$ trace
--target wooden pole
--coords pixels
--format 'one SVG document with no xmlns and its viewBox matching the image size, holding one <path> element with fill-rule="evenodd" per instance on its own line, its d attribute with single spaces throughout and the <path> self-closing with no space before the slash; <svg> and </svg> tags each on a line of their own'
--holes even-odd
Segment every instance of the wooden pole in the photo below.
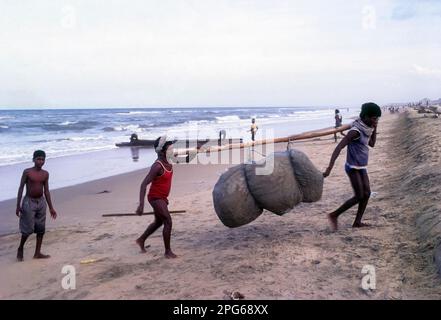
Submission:
<svg viewBox="0 0 441 320">
<path fill-rule="evenodd" d="M 193 153 L 204 153 L 217 152 L 234 149 L 240 149 L 260 145 L 289 142 L 292 141 L 310 139 L 328 135 L 332 135 L 350 129 L 352 125 L 344 125 L 338 128 L 328 128 L 312 131 L 302 133 L 285 137 L 272 139 L 262 140 L 251 142 L 243 143 L 239 143 L 221 146 L 214 146 L 207 148 L 195 149 L 197 148 L 179 149 L 177 150 L 176 155 L 180 155 L 192 152 Z"/>
<path fill-rule="evenodd" d="M 102 217 L 115 217 L 132 216 L 139 216 L 138 214 L 134 213 L 114 213 L 110 214 L 103 214 Z M 184 213 L 187 211 L 185 210 L 177 210 L 173 211 L 169 211 L 170 214 Z M 141 215 L 152 215 L 155 213 L 153 212 L 146 212 Z"/>
</svg>

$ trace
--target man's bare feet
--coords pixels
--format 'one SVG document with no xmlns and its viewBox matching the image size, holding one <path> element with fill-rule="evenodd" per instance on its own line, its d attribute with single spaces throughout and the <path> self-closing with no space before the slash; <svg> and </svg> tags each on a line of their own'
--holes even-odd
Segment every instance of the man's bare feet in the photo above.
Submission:
<svg viewBox="0 0 441 320">
<path fill-rule="evenodd" d="M 36 259 L 46 259 L 50 258 L 50 255 L 47 255 L 40 253 L 36 254 L 35 254 L 33 258 Z"/>
<path fill-rule="evenodd" d="M 19 248 L 17 251 L 17 261 L 21 261 L 19 262 L 23 261 L 23 248 Z"/>
<path fill-rule="evenodd" d="M 147 251 L 145 249 L 145 239 L 143 242 L 143 240 L 139 238 L 135 241 L 136 243 L 140 248 L 140 252 L 142 253 L 146 253 Z"/>
<path fill-rule="evenodd" d="M 331 214 L 328 214 L 328 219 L 331 225 L 332 232 L 333 231 L 337 231 L 338 229 L 338 222 L 337 217 L 334 217 L 331 212 Z"/>
<path fill-rule="evenodd" d="M 369 224 L 361 223 L 354 223 L 352 227 L 354 228 L 358 228 L 369 227 L 371 226 Z"/>
<path fill-rule="evenodd" d="M 172 251 L 168 251 L 166 252 L 165 253 L 165 257 L 168 259 L 172 259 L 177 258 L 177 254 L 176 256 Z"/>
</svg>

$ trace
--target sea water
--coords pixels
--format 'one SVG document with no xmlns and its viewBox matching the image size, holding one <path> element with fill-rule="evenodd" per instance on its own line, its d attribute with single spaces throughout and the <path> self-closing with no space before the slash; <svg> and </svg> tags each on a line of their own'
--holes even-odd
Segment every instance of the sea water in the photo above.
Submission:
<svg viewBox="0 0 441 320">
<path fill-rule="evenodd" d="M 51 188 L 57 188 L 145 168 L 155 159 L 155 155 L 151 149 L 116 148 L 115 143 L 128 142 L 131 134 L 136 133 L 140 139 L 154 139 L 166 133 L 170 138 L 189 138 L 194 139 L 219 138 L 219 130 L 225 130 L 228 138 L 243 138 L 245 142 L 251 140 L 249 131 L 251 118 L 255 118 L 259 129 L 256 138 L 269 136 L 279 137 L 322 128 L 334 126 L 334 107 L 287 107 L 279 108 L 269 107 L 253 108 L 228 108 L 160 108 L 78 109 L 0 110 L 0 174 L 1 180 L 0 201 L 15 197 L 22 170 L 32 165 L 32 154 L 35 149 L 43 149 L 47 155 L 46 168 L 51 171 Z M 358 110 L 341 108 L 344 122 L 350 122 L 353 117 L 357 115 Z"/>
</svg>

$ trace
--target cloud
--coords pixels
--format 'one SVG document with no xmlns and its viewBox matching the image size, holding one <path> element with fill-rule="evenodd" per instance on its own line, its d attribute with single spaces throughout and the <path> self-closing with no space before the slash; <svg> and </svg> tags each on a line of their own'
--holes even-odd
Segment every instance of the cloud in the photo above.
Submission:
<svg viewBox="0 0 441 320">
<path fill-rule="evenodd" d="M 370 0 L 378 18 L 377 29 L 368 31 L 363 29 L 363 1 L 307 1 L 220 0 L 199 1 L 195 0 L 132 0 L 128 6 L 123 0 L 111 0 L 102 5 L 100 1 L 68 1 L 73 5 L 64 7 L 68 0 L 59 1 L 41 0 L 38 6 L 32 6 L 30 2 L 2 1 L 0 13 L 0 43 L 5 44 L 0 51 L 0 105 L 16 106 L 51 105 L 73 107 L 77 106 L 174 105 L 259 105 L 266 104 L 289 105 L 357 103 L 372 95 L 383 101 L 403 100 L 400 95 L 430 96 L 431 92 L 439 91 L 429 75 L 423 80 L 417 74 L 434 75 L 438 73 L 421 66 L 437 66 L 441 50 L 441 19 L 432 16 L 441 9 L 441 1 L 417 0 Z M 381 82 L 396 83 L 398 78 L 402 84 L 398 90 L 385 89 Z M 396 20 L 391 20 L 392 11 Z"/>
<path fill-rule="evenodd" d="M 415 19 L 419 18 L 423 18 L 432 17 L 437 19 L 441 14 L 441 1 L 437 0 L 400 0 L 396 0 L 391 13 L 391 19 L 397 21 L 403 21 Z"/>
<path fill-rule="evenodd" d="M 408 20 L 413 18 L 417 15 L 418 11 L 418 8 L 415 2 L 411 1 L 408 2 L 399 4 L 393 8 L 391 18 L 394 20 L 402 21 L 404 20 Z"/>
<path fill-rule="evenodd" d="M 419 75 L 428 76 L 441 76 L 441 68 L 434 68 L 426 67 L 415 64 L 414 66 L 413 64 L 413 71 Z"/>
</svg>

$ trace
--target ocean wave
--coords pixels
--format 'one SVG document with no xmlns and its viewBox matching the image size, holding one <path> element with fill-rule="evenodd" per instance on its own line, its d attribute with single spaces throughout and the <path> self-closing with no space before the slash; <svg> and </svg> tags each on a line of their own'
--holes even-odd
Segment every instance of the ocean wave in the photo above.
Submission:
<svg viewBox="0 0 441 320">
<path fill-rule="evenodd" d="M 173 110 L 170 112 L 176 114 L 181 113 L 193 113 L 196 111 L 192 110 Z"/>
<path fill-rule="evenodd" d="M 81 131 L 94 128 L 98 123 L 99 122 L 93 121 L 82 121 L 72 122 L 68 124 L 67 125 L 67 121 L 61 124 L 47 123 L 40 125 L 35 126 L 47 131 Z M 32 127 L 34 126 L 30 126 L 28 127 Z"/>
<path fill-rule="evenodd" d="M 66 126 L 74 124 L 76 124 L 79 122 L 77 121 L 71 121 L 73 122 L 69 121 L 64 121 L 66 122 L 63 122 L 57 125 L 64 126 Z"/>
<path fill-rule="evenodd" d="M 332 110 L 325 109 L 321 110 L 310 110 L 296 111 L 292 113 L 288 113 L 289 116 L 304 115 L 319 114 L 321 115 L 332 114 L 335 112 Z"/>
<path fill-rule="evenodd" d="M 104 138 L 104 137 L 100 135 L 101 136 L 89 137 L 71 137 L 64 140 L 71 141 L 92 141 L 103 140 Z"/>
<path fill-rule="evenodd" d="M 140 124 L 139 127 L 142 128 L 149 128 L 154 127 L 154 123 L 149 123 L 147 124 Z"/>
<path fill-rule="evenodd" d="M 90 141 L 94 141 L 105 140 L 105 137 L 101 135 L 97 136 L 87 136 L 79 137 L 81 136 L 75 137 L 64 138 L 50 139 L 35 140 L 29 141 L 32 143 L 49 143 L 64 142 L 69 141 L 73 142 Z"/>
<path fill-rule="evenodd" d="M 233 115 L 228 115 L 230 116 L 225 116 L 215 117 L 218 123 L 235 122 L 239 121 L 241 120 L 239 116 Z"/>
<path fill-rule="evenodd" d="M 8 129 L 9 127 L 5 125 L 0 125 L 0 129 Z"/>
<path fill-rule="evenodd" d="M 116 132 L 127 131 L 142 132 L 143 130 L 144 129 L 139 126 L 141 125 L 117 125 L 119 126 L 111 127 L 104 127 L 102 130 L 106 132 L 111 132 L 118 131 Z M 143 125 L 142 125 L 143 127 L 145 126 Z"/>
<path fill-rule="evenodd" d="M 80 146 L 71 148 L 57 149 L 46 148 L 45 150 L 47 155 L 49 159 L 68 156 L 72 156 L 98 151 L 102 151 L 114 149 L 117 147 L 113 144 L 109 144 L 98 146 L 86 146 L 88 147 Z M 31 155 L 27 149 L 27 151 L 19 152 L 11 154 L 5 155 L 0 155 L 0 166 L 17 164 L 26 162 L 30 162 L 32 154 Z"/>
<path fill-rule="evenodd" d="M 190 126 L 197 125 L 201 125 L 208 124 L 212 123 L 208 120 L 191 120 L 189 121 L 188 121 L 182 124 L 183 125 L 192 125 Z"/>
<path fill-rule="evenodd" d="M 0 120 L 6 120 L 15 119 L 15 117 L 11 116 L 0 116 Z"/>
<path fill-rule="evenodd" d="M 162 112 L 160 111 L 132 111 L 128 112 L 120 112 L 115 114 L 120 115 L 128 116 L 132 115 L 149 114 L 159 114 Z"/>
</svg>

